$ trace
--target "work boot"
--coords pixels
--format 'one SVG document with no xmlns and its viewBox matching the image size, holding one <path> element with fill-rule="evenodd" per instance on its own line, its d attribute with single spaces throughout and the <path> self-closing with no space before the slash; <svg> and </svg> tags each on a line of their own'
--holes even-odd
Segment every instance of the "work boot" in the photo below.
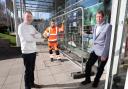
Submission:
<svg viewBox="0 0 128 89">
<path fill-rule="evenodd" d="M 42 88 L 42 85 L 34 84 L 33 85 L 32 83 L 31 88 Z"/>
<path fill-rule="evenodd" d="M 97 88 L 99 83 L 99 80 L 94 80 L 93 84 L 92 85 L 93 88 Z"/>
<path fill-rule="evenodd" d="M 25 89 L 31 89 L 31 87 L 25 86 Z"/>
<path fill-rule="evenodd" d="M 85 85 L 91 83 L 91 79 L 89 79 L 91 78 L 87 79 L 80 83 L 83 85 Z"/>
</svg>

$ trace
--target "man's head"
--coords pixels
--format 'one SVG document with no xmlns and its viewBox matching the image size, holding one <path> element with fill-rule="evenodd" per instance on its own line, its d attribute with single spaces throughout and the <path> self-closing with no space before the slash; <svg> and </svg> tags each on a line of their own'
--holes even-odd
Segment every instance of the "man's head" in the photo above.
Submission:
<svg viewBox="0 0 128 89">
<path fill-rule="evenodd" d="M 23 17 L 24 22 L 28 24 L 31 24 L 33 20 L 33 17 L 31 12 L 29 11 L 25 11 Z"/>
<path fill-rule="evenodd" d="M 53 27 L 55 26 L 55 21 L 53 20 L 50 21 L 50 26 Z"/>
<path fill-rule="evenodd" d="M 104 13 L 101 9 L 101 11 L 98 11 L 96 15 L 96 22 L 97 24 L 101 24 L 104 20 Z"/>
</svg>

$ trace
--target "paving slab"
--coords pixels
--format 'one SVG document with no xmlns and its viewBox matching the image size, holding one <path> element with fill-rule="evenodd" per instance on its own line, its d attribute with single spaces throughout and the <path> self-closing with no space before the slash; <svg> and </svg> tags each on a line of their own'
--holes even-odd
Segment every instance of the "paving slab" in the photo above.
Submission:
<svg viewBox="0 0 128 89">
<path fill-rule="evenodd" d="M 63 58 L 64 62 L 57 61 L 57 60 L 53 62 L 50 61 L 49 55 L 48 51 L 47 46 L 42 46 L 42 45 L 38 47 L 39 49 L 38 48 L 39 53 L 37 55 L 35 70 L 35 83 L 42 85 L 42 88 L 39 89 L 94 89 L 91 87 L 92 83 L 85 86 L 83 86 L 79 83 L 85 79 L 74 79 L 71 77 L 71 73 L 81 71 L 81 68 L 72 63 L 68 58 L 61 55 Z M 23 61 L 21 57 L 17 58 L 15 58 L 3 60 L 0 60 L 0 89 L 25 89 L 24 86 L 24 68 Z M 105 75 L 104 73 L 101 80 L 103 80 L 100 84 L 100 86 L 96 89 L 103 89 L 104 87 L 104 83 Z M 92 77 L 92 81 L 94 78 L 95 77 Z M 33 88 L 31 89 L 35 89 L 37 88 Z"/>
</svg>

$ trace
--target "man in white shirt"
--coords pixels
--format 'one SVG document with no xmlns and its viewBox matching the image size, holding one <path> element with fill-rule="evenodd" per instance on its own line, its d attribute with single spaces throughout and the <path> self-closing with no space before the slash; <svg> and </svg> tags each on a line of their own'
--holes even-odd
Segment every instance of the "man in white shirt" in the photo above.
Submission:
<svg viewBox="0 0 128 89">
<path fill-rule="evenodd" d="M 23 19 L 24 20 L 23 23 L 21 23 L 18 27 L 18 34 L 20 39 L 21 45 L 22 56 L 23 58 L 25 69 L 25 73 L 24 77 L 25 83 L 25 89 L 31 89 L 33 87 L 40 87 L 39 85 L 35 84 L 34 83 L 34 71 L 35 67 L 36 53 L 37 49 L 36 48 L 36 43 L 37 39 L 41 38 L 41 34 L 37 31 L 36 30 L 31 24 L 33 20 L 32 13 L 30 11 L 26 11 L 24 14 Z"/>
</svg>

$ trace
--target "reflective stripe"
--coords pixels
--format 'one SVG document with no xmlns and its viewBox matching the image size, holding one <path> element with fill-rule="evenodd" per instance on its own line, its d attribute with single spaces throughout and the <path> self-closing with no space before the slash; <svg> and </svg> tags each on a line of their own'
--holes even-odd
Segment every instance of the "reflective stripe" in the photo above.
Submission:
<svg viewBox="0 0 128 89">
<path fill-rule="evenodd" d="M 55 40 L 47 40 L 50 41 L 57 41 L 57 39 L 53 39 Z"/>
<path fill-rule="evenodd" d="M 56 34 L 49 34 L 52 35 L 58 35 Z"/>
<path fill-rule="evenodd" d="M 47 40 L 50 41 L 57 41 L 57 39 L 49 39 L 51 40 Z"/>
</svg>

